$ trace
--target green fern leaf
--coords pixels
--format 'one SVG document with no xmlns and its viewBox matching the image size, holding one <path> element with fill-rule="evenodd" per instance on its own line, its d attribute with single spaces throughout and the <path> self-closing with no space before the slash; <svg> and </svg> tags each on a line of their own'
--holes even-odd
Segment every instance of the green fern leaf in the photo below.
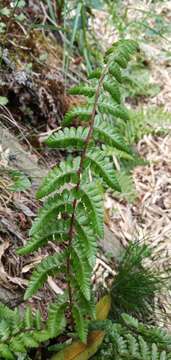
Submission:
<svg viewBox="0 0 171 360">
<path fill-rule="evenodd" d="M 54 241 L 59 243 L 65 240 L 69 230 L 70 221 L 68 220 L 62 221 L 64 220 L 60 219 L 55 221 L 49 221 L 44 228 L 44 225 L 36 234 L 31 237 L 25 247 L 18 249 L 17 252 L 20 255 L 25 255 L 37 250 L 43 246 L 47 245 L 48 241 Z"/>
<path fill-rule="evenodd" d="M 119 54 L 119 55 L 115 57 L 115 61 L 121 68 L 126 69 L 128 64 L 128 62 L 126 58 L 121 54 Z"/>
<path fill-rule="evenodd" d="M 118 46 L 119 50 L 121 50 L 125 53 L 132 55 L 133 54 L 137 51 L 138 51 L 139 46 L 138 45 L 137 41 L 129 39 L 121 39 L 120 41 L 119 39 Z"/>
<path fill-rule="evenodd" d="M 97 248 L 95 236 L 93 231 L 89 225 L 89 222 L 84 212 L 79 206 L 77 209 L 77 215 L 75 221 L 75 228 L 77 236 L 76 239 L 79 244 L 81 250 L 82 248 L 82 250 L 83 255 L 88 258 L 87 259 L 91 267 L 95 266 Z"/>
<path fill-rule="evenodd" d="M 158 349 L 155 343 L 153 343 L 152 346 L 151 360 L 158 360 L 158 358 L 159 352 L 158 354 Z"/>
<path fill-rule="evenodd" d="M 8 322 L 4 319 L 0 321 L 0 337 L 1 341 L 4 341 L 5 343 L 5 341 L 10 335 L 10 330 Z"/>
<path fill-rule="evenodd" d="M 138 329 L 139 324 L 137 319 L 133 317 L 130 315 L 124 313 L 123 315 L 122 313 L 122 318 L 125 324 L 128 326 L 135 327 L 133 328 Z"/>
<path fill-rule="evenodd" d="M 58 148 L 63 149 L 73 147 L 81 150 L 85 142 L 86 138 L 88 134 L 89 129 L 88 128 L 84 128 L 80 126 L 77 129 L 73 127 L 67 128 L 67 127 L 62 130 L 60 130 L 49 137 L 49 138 L 45 140 L 45 144 L 46 144 L 51 148 Z"/>
<path fill-rule="evenodd" d="M 103 86 L 104 90 L 108 92 L 116 103 L 120 104 L 121 102 L 121 95 L 119 87 L 117 83 L 117 82 L 104 81 L 103 84 Z"/>
<path fill-rule="evenodd" d="M 92 224 L 93 228 L 95 232 L 98 236 L 103 237 L 104 231 L 103 220 L 104 220 L 103 199 L 103 198 L 98 189 L 96 183 L 93 182 L 89 184 L 83 184 L 79 190 L 78 192 L 74 191 L 77 198 L 80 199 L 87 209 L 87 215 L 91 224 Z"/>
<path fill-rule="evenodd" d="M 14 334 L 19 331 L 19 330 L 23 328 L 23 323 L 20 312 L 19 308 L 16 307 L 14 311 L 13 310 L 13 315 L 11 319 L 10 326 L 11 324 L 11 329 L 12 329 Z"/>
<path fill-rule="evenodd" d="M 160 359 L 158 360 L 169 360 L 169 358 L 167 358 L 167 354 L 166 351 L 162 351 L 162 353 L 160 355 Z"/>
<path fill-rule="evenodd" d="M 38 308 L 35 313 L 34 320 L 34 324 L 36 329 L 39 330 L 41 329 L 42 320 L 41 319 L 41 314 Z"/>
<path fill-rule="evenodd" d="M 48 329 L 43 329 L 42 331 L 42 329 L 39 331 L 34 331 L 33 334 L 35 340 L 39 343 L 48 341 L 50 338 L 51 337 Z"/>
<path fill-rule="evenodd" d="M 77 281 L 78 285 L 84 296 L 89 302 L 90 298 L 90 283 L 91 273 L 91 269 L 88 263 L 87 264 L 87 259 L 84 257 L 76 246 L 76 243 L 74 243 L 74 245 L 72 249 L 72 256 L 71 254 L 72 259 L 72 263 L 74 274 L 75 280 Z"/>
<path fill-rule="evenodd" d="M 120 150 L 115 147 L 116 148 L 109 146 L 103 146 L 102 148 L 106 155 L 106 156 L 110 157 L 112 156 L 116 156 L 116 158 L 123 160 L 127 160 L 128 162 L 128 160 L 132 161 L 136 160 L 134 158 L 134 154 L 132 153 L 131 155 L 131 150 L 130 148 L 130 153 L 126 152 L 122 150 Z M 129 150 L 129 147 L 128 148 Z"/>
<path fill-rule="evenodd" d="M 76 283 L 74 283 L 74 288 L 75 288 L 77 292 L 76 301 L 79 304 L 79 308 L 82 309 L 82 313 L 86 315 L 89 314 L 89 316 L 92 318 L 90 319 L 96 320 L 96 308 L 94 296 L 93 298 L 92 296 L 90 300 L 87 300 L 83 294 L 79 290 L 78 284 Z"/>
<path fill-rule="evenodd" d="M 95 95 L 95 88 L 93 87 L 82 85 L 77 85 L 79 86 L 75 86 L 69 90 L 69 94 L 74 95 L 83 95 L 91 98 L 92 97 Z"/>
<path fill-rule="evenodd" d="M 0 320 L 5 319 L 3 318 L 8 319 L 10 319 L 13 315 L 14 311 L 13 313 L 13 310 L 9 309 L 7 306 L 2 303 L 0 303 Z"/>
<path fill-rule="evenodd" d="M 102 69 L 98 68 L 97 69 L 91 72 L 90 71 L 89 78 L 90 79 L 99 79 L 100 78 L 102 73 Z"/>
<path fill-rule="evenodd" d="M 43 228 L 46 228 L 46 224 L 52 220 L 56 216 L 61 212 L 72 213 L 72 203 L 74 199 L 73 194 L 72 192 L 65 189 L 61 194 L 58 194 L 48 199 L 44 206 L 40 211 L 37 218 L 34 222 L 31 229 L 30 233 L 31 237 L 33 235 L 40 230 L 43 231 Z"/>
<path fill-rule="evenodd" d="M 127 346 L 126 340 L 116 332 L 115 336 L 115 340 L 117 345 L 117 350 L 120 355 L 124 357 L 128 355 Z"/>
<path fill-rule="evenodd" d="M 82 312 L 76 304 L 73 307 L 73 314 L 76 326 L 76 330 L 78 335 L 80 339 L 83 343 L 86 343 L 88 331 L 88 324 L 85 318 L 83 317 Z"/>
<path fill-rule="evenodd" d="M 24 320 L 25 328 L 28 329 L 26 328 L 31 328 L 33 325 L 33 321 L 32 310 L 30 306 L 29 306 L 26 308 Z"/>
<path fill-rule="evenodd" d="M 26 348 L 37 348 L 39 344 L 39 343 L 33 336 L 32 332 L 27 332 L 29 333 L 24 333 L 20 335 L 21 342 L 23 343 Z"/>
<path fill-rule="evenodd" d="M 127 63 L 128 61 L 128 56 L 133 54 L 134 53 L 138 50 L 138 45 L 136 42 L 136 41 L 124 39 L 122 39 L 112 44 L 112 46 L 106 51 L 105 56 L 105 60 L 108 60 L 109 55 L 111 57 L 115 56 L 113 57 L 116 59 L 122 57 L 124 58 Z M 117 58 L 116 55 L 115 55 L 117 52 Z M 121 67 L 123 67 L 122 65 Z M 126 67 L 126 64 L 125 65 Z"/>
<path fill-rule="evenodd" d="M 91 169 L 93 170 L 95 174 L 98 174 L 109 187 L 119 192 L 121 192 L 121 188 L 117 178 L 116 171 L 115 171 L 112 163 L 110 162 L 108 157 L 106 157 L 104 152 L 98 149 L 92 149 L 94 150 L 88 152 L 86 157 L 90 162 Z"/>
<path fill-rule="evenodd" d="M 22 336 L 16 336 L 18 337 L 13 337 L 15 338 L 11 339 L 10 344 L 10 350 L 15 353 L 26 353 L 27 350 L 26 349 L 25 344 L 24 346 L 23 341 L 21 337 Z"/>
<path fill-rule="evenodd" d="M 2 359 L 11 360 L 15 360 L 15 357 L 11 351 L 8 345 L 6 344 L 0 344 L 0 357 L 2 357 Z"/>
<path fill-rule="evenodd" d="M 38 289 L 42 287 L 46 281 L 48 276 L 53 274 L 59 272 L 63 264 L 63 262 L 66 257 L 66 253 L 64 252 L 59 254 L 60 253 L 54 254 L 56 255 L 49 256 L 42 261 L 33 272 L 31 278 L 24 296 L 25 301 L 38 291 Z"/>
<path fill-rule="evenodd" d="M 130 355 L 134 358 L 138 358 L 139 352 L 139 348 L 138 343 L 135 337 L 131 334 L 127 334 L 126 337 L 126 338 L 128 342 L 128 347 Z"/>
<path fill-rule="evenodd" d="M 149 346 L 148 346 L 146 341 L 144 340 L 142 336 L 138 336 L 139 341 L 139 345 L 141 354 L 142 360 L 148 360 L 149 358 L 150 352 L 149 350 Z"/>
<path fill-rule="evenodd" d="M 80 118 L 78 119 L 85 121 L 89 121 L 92 113 L 92 109 L 83 108 L 79 107 L 74 107 L 74 109 L 67 112 L 65 116 L 64 117 L 63 124 L 66 125 L 70 125 L 74 119 Z"/>
<path fill-rule="evenodd" d="M 80 163 L 80 157 L 76 158 L 72 161 L 70 160 L 62 161 L 59 166 L 58 166 L 51 170 L 47 176 L 45 178 L 36 195 L 38 199 L 40 199 L 59 189 L 62 186 L 67 183 L 77 183 L 78 179 L 78 171 Z"/>
<path fill-rule="evenodd" d="M 64 329 L 66 325 L 65 313 L 64 315 L 64 313 L 67 306 L 66 298 L 65 296 L 61 296 L 60 299 L 58 296 L 58 302 L 52 303 L 49 308 L 48 313 L 48 322 L 47 320 L 48 330 L 51 338 L 58 336 Z"/>
<path fill-rule="evenodd" d="M 95 140 L 99 140 L 103 142 L 105 144 L 113 147 L 117 149 L 125 152 L 129 154 L 132 154 L 132 151 L 130 147 L 125 144 L 125 141 L 119 133 L 114 130 L 113 126 L 103 121 L 98 117 L 96 117 L 94 127 L 93 135 L 95 139 Z"/>
<path fill-rule="evenodd" d="M 119 65 L 115 62 L 113 62 L 109 67 L 109 73 L 120 83 L 122 83 L 122 75 Z"/>
<path fill-rule="evenodd" d="M 99 111 L 103 114 L 110 114 L 117 118 L 119 118 L 125 121 L 128 121 L 129 119 L 129 114 L 125 107 L 123 106 L 117 105 L 113 105 L 106 103 L 102 103 L 98 105 Z"/>
</svg>

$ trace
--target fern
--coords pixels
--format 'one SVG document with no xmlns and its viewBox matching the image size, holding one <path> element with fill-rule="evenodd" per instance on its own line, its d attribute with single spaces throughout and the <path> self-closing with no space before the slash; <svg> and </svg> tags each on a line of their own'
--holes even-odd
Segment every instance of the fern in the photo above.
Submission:
<svg viewBox="0 0 171 360">
<path fill-rule="evenodd" d="M 61 332 L 65 327 L 66 323 L 65 314 L 65 310 L 67 306 L 66 296 L 62 296 L 61 297 L 57 302 L 53 303 L 49 306 L 48 315 L 48 321 L 47 323 L 48 329 L 50 333 L 50 337 L 52 337 L 52 338 L 60 334 Z"/>
<path fill-rule="evenodd" d="M 125 122 L 129 121 L 129 114 L 123 102 L 120 86 L 124 74 L 122 69 L 127 67 L 129 59 L 137 49 L 137 44 L 130 40 L 122 40 L 112 45 L 111 49 L 105 54 L 105 63 L 103 68 L 95 70 L 90 76 L 89 84 L 72 88 L 70 92 L 76 95 L 84 95 L 88 101 L 82 106 L 71 109 L 65 116 L 63 122 L 64 128 L 49 137 L 45 142 L 49 147 L 70 152 L 70 157 L 63 161 L 56 167 L 50 171 L 37 192 L 37 199 L 45 199 L 44 204 L 32 226 L 30 233 L 30 238 L 27 245 L 18 251 L 22 256 L 47 245 L 49 240 L 58 242 L 62 242 L 62 249 L 60 254 L 55 254 L 44 259 L 33 272 L 24 298 L 27 299 L 37 292 L 44 284 L 49 276 L 64 275 L 67 283 L 67 288 L 64 302 L 60 300 L 49 306 L 48 329 L 43 332 L 44 338 L 53 337 L 63 330 L 67 322 L 73 332 L 74 328 L 81 341 L 86 342 L 88 325 L 88 319 L 94 318 L 94 307 L 91 288 L 91 276 L 96 257 L 97 239 L 104 236 L 104 224 L 103 191 L 108 187 L 116 191 L 121 191 L 119 178 L 110 156 L 102 149 L 105 145 L 129 155 L 134 158 L 134 153 L 114 126 L 118 119 Z M 29 309 L 26 315 L 27 327 L 31 321 Z M 72 124 L 75 119 L 79 126 L 73 127 Z M 35 345 L 39 338 L 39 334 L 34 338 Z M 30 342 L 29 336 L 26 343 Z M 38 324 L 40 329 L 39 319 Z"/>
<path fill-rule="evenodd" d="M 129 120 L 129 114 L 127 110 L 124 106 L 116 105 L 112 105 L 109 103 L 105 103 L 106 102 L 99 104 L 98 110 L 99 108 L 100 113 L 109 115 L 108 114 L 112 115 L 117 118 L 119 118 L 125 121 Z"/>
<path fill-rule="evenodd" d="M 88 128 L 82 128 L 81 126 L 76 129 L 72 127 L 70 128 L 63 128 L 65 129 L 59 131 L 55 134 L 51 135 L 45 142 L 50 148 L 64 148 L 64 149 L 72 146 L 80 149 L 83 147 L 85 141 L 88 134 Z"/>
<path fill-rule="evenodd" d="M 116 173 L 113 168 L 113 165 L 105 155 L 102 151 L 98 149 L 99 150 L 94 149 L 94 150 L 88 152 L 86 157 L 90 162 L 90 166 L 94 173 L 98 175 L 103 179 L 104 183 L 106 183 L 108 186 L 109 187 L 114 189 L 115 190 L 120 192 L 121 190 L 120 186 L 118 182 Z"/>
<path fill-rule="evenodd" d="M 106 144 L 111 147 L 125 152 L 129 154 L 132 154 L 132 151 L 130 147 L 125 144 L 125 142 L 122 137 L 114 128 L 111 124 L 106 124 L 106 122 L 101 120 L 100 118 L 96 118 L 96 120 L 94 124 L 94 128 L 93 135 L 94 139 L 99 141 L 99 140 L 104 144 Z"/>
<path fill-rule="evenodd" d="M 88 325 L 84 318 L 80 309 L 77 305 L 74 305 L 73 308 L 73 315 L 75 320 L 76 326 L 76 328 L 80 335 L 80 338 L 82 342 L 86 342 L 88 331 Z"/>
<path fill-rule="evenodd" d="M 45 325 L 45 322 L 41 320 L 40 315 L 41 314 L 37 311 L 34 316 L 30 307 L 26 307 L 26 309 L 21 313 L 17 310 L 10 310 L 7 306 L 0 304 L 0 358 L 14 360 L 18 358 L 17 354 L 26 354 L 29 349 L 33 348 L 37 348 L 42 342 L 46 341 L 51 338 L 51 332 L 49 326 L 48 328 L 49 323 Z M 49 311 L 49 320 L 51 314 Z M 59 329 L 62 328 L 60 323 Z M 56 330 L 57 324 L 55 328 Z"/>
<path fill-rule="evenodd" d="M 122 133 L 125 138 L 125 141 L 131 143 L 129 144 L 136 143 L 141 139 L 142 139 L 144 135 L 155 134 L 160 134 L 164 133 L 164 134 L 168 132 L 171 124 L 171 113 L 167 111 L 166 111 L 161 107 L 150 107 L 146 109 L 144 108 L 134 112 L 130 110 L 129 111 L 130 118 L 129 127 L 128 124 L 124 124 L 124 126 L 122 126 Z"/>
<path fill-rule="evenodd" d="M 60 270 L 61 270 L 61 265 L 66 257 L 66 253 L 59 254 L 57 253 L 44 259 L 33 273 L 31 280 L 25 293 L 25 299 L 27 299 L 31 297 L 34 293 L 36 293 L 39 288 L 43 286 L 43 285 L 46 281 L 48 276 L 52 274 L 54 274 Z"/>
<path fill-rule="evenodd" d="M 73 95 L 83 95 L 91 98 L 91 97 L 95 95 L 95 88 L 93 87 L 81 85 L 80 86 L 76 86 L 70 89 L 69 93 Z"/>
<path fill-rule="evenodd" d="M 152 326 L 148 326 L 141 323 L 136 319 L 124 313 L 122 316 L 123 323 L 114 323 L 110 322 L 105 326 L 106 333 L 106 337 L 102 346 L 97 355 L 93 357 L 93 360 L 100 360 L 105 359 L 110 360 L 115 359 L 120 360 L 124 359 L 133 360 L 171 360 L 171 336 L 167 332 L 160 329 Z M 160 339 L 155 338 L 156 330 L 160 335 Z"/>
</svg>

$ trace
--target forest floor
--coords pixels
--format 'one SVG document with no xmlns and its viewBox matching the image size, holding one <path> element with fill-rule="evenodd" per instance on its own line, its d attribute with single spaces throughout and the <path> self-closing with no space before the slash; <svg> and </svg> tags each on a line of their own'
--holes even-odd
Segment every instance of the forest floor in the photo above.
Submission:
<svg viewBox="0 0 171 360">
<path fill-rule="evenodd" d="M 21 258 L 16 255 L 15 249 L 25 244 L 31 224 L 41 204 L 35 200 L 35 190 L 44 174 L 59 160 L 59 154 L 54 151 L 49 153 L 42 143 L 43 138 L 60 126 L 60 119 L 65 113 L 76 101 L 73 97 L 66 95 L 65 86 L 67 81 L 67 87 L 86 78 L 80 64 L 72 59 L 68 74 L 63 74 L 62 67 L 62 48 L 51 35 L 47 35 L 42 31 L 32 31 L 29 35 L 26 29 L 20 28 L 20 40 L 18 41 L 18 29 L 13 26 L 13 38 L 9 39 L 9 48 L 3 49 L 3 65 L 0 71 L 0 95 L 8 98 L 8 106 L 1 106 L 0 145 L 0 286 L 10 306 L 22 303 L 22 297 L 31 271 L 52 249 L 61 250 L 51 242 L 45 252 L 41 251 L 33 255 Z M 121 198 L 106 193 L 106 223 L 111 235 L 106 234 L 106 244 L 110 244 L 106 251 L 116 251 L 116 242 L 120 253 L 120 246 L 125 248 L 130 240 L 145 241 L 153 247 L 153 265 L 167 271 L 171 264 L 171 137 L 170 132 L 171 122 L 169 117 L 171 110 L 171 36 L 158 36 L 156 41 L 154 36 L 149 39 L 145 32 L 141 35 L 144 40 L 139 43 L 149 70 L 148 84 L 144 86 L 144 94 L 135 96 L 131 106 L 137 110 L 141 109 L 146 115 L 146 124 L 153 128 L 152 134 L 143 134 L 136 145 L 139 154 L 148 161 L 147 165 L 136 167 L 133 172 L 134 187 L 132 200 L 128 201 L 128 197 Z M 104 44 L 104 48 L 118 38 L 118 33 L 104 11 L 97 11 L 93 25 L 94 30 Z M 11 179 L 5 170 L 14 168 L 25 172 L 32 184 L 31 188 L 21 192 L 10 192 Z M 41 293 L 31 301 L 32 305 L 40 308 L 42 312 L 49 299 L 64 290 L 65 284 L 53 280 L 49 276 L 45 298 Z M 95 271 L 95 279 L 99 278 L 102 282 L 109 274 L 113 275 L 115 267 L 110 260 L 99 256 Z M 126 2 L 129 8 L 127 16 L 130 22 L 137 21 L 142 15 L 140 9 L 147 12 L 149 6 L 148 2 L 131 0 Z M 169 116 L 161 124 L 159 111 L 155 123 L 151 125 L 148 109 L 152 107 L 165 110 Z M 167 24 L 171 19 L 171 1 L 163 1 L 156 9 L 159 15 L 163 13 Z M 167 294 L 166 298 L 157 299 L 163 310 L 163 314 L 167 313 L 167 322 L 171 320 L 171 311 Z M 32 73 L 26 72 L 26 65 L 32 63 Z M 41 56 L 48 51 L 49 57 L 43 63 Z M 145 95 L 151 86 L 152 91 Z"/>
</svg>

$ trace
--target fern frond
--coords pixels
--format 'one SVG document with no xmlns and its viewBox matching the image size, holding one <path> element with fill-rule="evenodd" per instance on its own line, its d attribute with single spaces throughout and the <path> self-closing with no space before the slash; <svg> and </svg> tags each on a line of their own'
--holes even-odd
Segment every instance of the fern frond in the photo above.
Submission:
<svg viewBox="0 0 171 360">
<path fill-rule="evenodd" d="M 27 351 L 26 346 L 24 345 L 22 336 L 21 335 L 16 337 L 15 336 L 12 340 L 11 338 L 10 345 L 10 350 L 15 353 L 26 353 Z"/>
<path fill-rule="evenodd" d="M 89 315 L 92 320 L 96 320 L 96 304 L 95 306 L 96 301 L 94 297 L 92 296 L 91 295 L 91 299 L 87 301 L 87 300 L 83 294 L 79 290 L 78 285 L 77 283 L 73 283 L 74 288 L 78 291 L 77 292 L 76 296 L 75 301 L 82 310 L 83 315 L 87 316 L 89 313 Z"/>
<path fill-rule="evenodd" d="M 149 358 L 150 354 L 149 347 L 147 344 L 147 343 L 143 338 L 142 336 L 138 336 L 140 350 L 142 358 L 142 360 L 150 359 Z"/>
<path fill-rule="evenodd" d="M 0 344 L 0 355 L 2 358 L 3 359 L 11 360 L 15 360 L 15 356 L 14 355 L 11 351 L 9 347 L 9 345 L 5 344 Z"/>
<path fill-rule="evenodd" d="M 80 164 L 80 157 L 78 157 L 73 160 L 67 159 L 69 160 L 63 161 L 60 164 L 60 165 L 51 170 L 47 176 L 45 178 L 36 195 L 38 199 L 40 199 L 59 189 L 62 186 L 67 183 L 73 183 L 73 184 L 77 183 L 78 179 L 78 171 Z"/>
<path fill-rule="evenodd" d="M 4 341 L 9 337 L 10 333 L 10 328 L 8 322 L 3 319 L 3 320 L 0 321 L 0 339 L 1 337 L 2 341 L 6 342 Z"/>
<path fill-rule="evenodd" d="M 88 332 L 88 323 L 83 316 L 81 311 L 79 307 L 75 304 L 73 307 L 73 314 L 76 326 L 77 334 L 78 332 L 80 340 L 84 343 L 86 343 L 87 336 Z"/>
<path fill-rule="evenodd" d="M 85 127 L 86 128 L 84 128 L 80 126 L 78 128 L 74 128 L 74 127 L 67 128 L 67 127 L 62 130 L 60 130 L 49 137 L 45 140 L 45 144 L 46 144 L 51 148 L 56 148 L 63 149 L 73 147 L 77 149 L 82 149 L 83 146 L 86 138 L 88 134 L 89 129 Z"/>
<path fill-rule="evenodd" d="M 33 235 L 37 232 L 46 228 L 46 224 L 50 221 L 54 219 L 54 216 L 57 216 L 59 213 L 64 212 L 71 213 L 72 211 L 72 203 L 74 198 L 72 192 L 65 189 L 61 194 L 54 195 L 54 196 L 49 198 L 46 202 L 43 208 L 39 211 L 38 216 L 34 222 L 30 231 L 30 235 L 32 236 Z"/>
<path fill-rule="evenodd" d="M 50 148 L 66 149 L 70 154 L 70 159 L 62 162 L 50 172 L 44 180 L 37 193 L 37 199 L 48 197 L 33 224 L 30 233 L 30 239 L 25 248 L 19 250 L 19 254 L 27 254 L 48 244 L 48 240 L 62 242 L 61 253 L 46 257 L 33 272 L 24 299 L 27 299 L 33 295 L 43 286 L 49 276 L 63 273 L 67 283 L 66 297 L 51 305 L 49 309 L 47 326 L 45 320 L 41 320 L 39 312 L 34 316 L 28 307 L 23 318 L 17 312 L 8 320 L 0 319 L 0 337 L 4 335 L 6 340 L 10 338 L 12 333 L 11 348 L 5 348 L 6 352 L 12 350 L 12 356 L 16 349 L 20 352 L 26 352 L 28 348 L 36 347 L 43 341 L 56 337 L 64 329 L 68 316 L 70 326 L 74 318 L 76 331 L 82 341 L 86 343 L 87 335 L 87 321 L 95 315 L 91 287 L 91 279 L 92 269 L 95 263 L 97 246 L 96 239 L 104 236 L 104 220 L 103 197 L 105 185 L 115 190 L 121 191 L 120 183 L 111 158 L 104 149 L 109 146 L 114 150 L 134 157 L 132 150 L 125 144 L 124 137 L 120 136 L 122 120 L 129 121 L 129 114 L 123 104 L 119 83 L 123 81 L 125 76 L 122 68 L 126 67 L 130 58 L 136 47 L 134 42 L 121 40 L 113 45 L 106 54 L 105 59 L 107 63 L 102 69 L 98 69 L 91 73 L 90 77 L 94 81 L 70 89 L 70 93 L 87 97 L 87 101 L 84 105 L 73 108 L 65 115 L 63 123 L 69 125 L 75 120 L 74 127 L 65 128 L 50 136 L 45 142 Z M 136 342 L 130 336 L 126 339 L 123 334 L 118 340 L 124 352 L 129 341 L 130 353 L 137 355 Z M 117 127 L 117 131 L 114 130 L 111 124 L 112 116 Z M 14 318 L 19 332 L 14 329 Z M 82 121 L 83 126 L 75 127 Z M 89 181 L 91 176 L 94 181 Z M 75 330 L 71 326 L 71 331 Z M 26 331 L 22 331 L 24 327 Z"/>
<path fill-rule="evenodd" d="M 57 222 L 51 221 L 49 221 L 46 226 L 46 227 L 43 226 L 36 234 L 31 237 L 25 247 L 18 249 L 17 252 L 20 255 L 24 255 L 28 254 L 37 250 L 43 246 L 47 245 L 48 241 L 52 241 L 59 242 L 59 243 L 65 240 L 67 236 L 67 234 L 69 230 L 70 220 L 65 220 L 59 219 L 55 221 Z"/>
<path fill-rule="evenodd" d="M 109 67 L 109 73 L 120 83 L 122 83 L 122 75 L 119 65 L 115 62 L 113 62 Z"/>
<path fill-rule="evenodd" d="M 121 357 L 123 357 L 121 356 L 126 357 L 128 352 L 127 349 L 127 343 L 125 339 L 117 333 L 116 332 L 115 337 L 116 345 L 115 345 L 117 348 L 118 353 Z"/>
<path fill-rule="evenodd" d="M 61 295 L 63 296 L 58 297 L 58 301 L 50 305 L 48 311 L 48 319 L 47 324 L 49 333 L 51 338 L 58 336 L 64 329 L 66 325 L 65 312 L 65 310 L 67 306 L 67 300 L 65 295 Z"/>
<path fill-rule="evenodd" d="M 91 72 L 90 73 L 88 77 L 90 79 L 99 79 L 102 73 L 102 69 L 100 68 L 98 68 L 96 69 Z"/>
<path fill-rule="evenodd" d="M 82 185 L 77 193 L 75 190 L 75 196 L 82 201 L 82 202 L 87 209 L 87 216 L 94 230 L 95 234 L 96 234 L 100 237 L 103 237 L 104 230 L 103 225 L 104 216 L 103 203 L 103 199 L 102 195 L 98 189 L 96 185 L 97 184 L 93 182 L 89 184 L 82 184 Z"/>
<path fill-rule="evenodd" d="M 102 102 L 104 103 L 100 103 L 98 107 L 100 112 L 103 114 L 110 114 L 117 118 L 119 118 L 125 121 L 128 121 L 129 119 L 129 114 L 125 107 L 123 106 L 117 105 L 113 105 L 108 103 Z"/>
<path fill-rule="evenodd" d="M 125 69 L 127 66 L 130 59 L 130 56 L 137 51 L 138 47 L 137 43 L 136 42 L 132 40 L 132 41 L 125 39 L 127 40 L 120 40 L 112 45 L 112 47 L 108 49 L 105 55 L 105 60 L 108 60 L 110 57 L 111 56 L 112 58 L 114 53 L 114 60 L 121 68 Z"/>
<path fill-rule="evenodd" d="M 103 121 L 98 117 L 97 116 L 95 121 L 93 135 L 95 139 L 95 140 L 99 140 L 105 144 L 115 148 L 121 151 L 123 151 L 129 154 L 132 154 L 132 152 L 131 148 L 127 145 L 126 146 L 124 138 L 118 133 L 120 132 L 115 131 L 112 125 Z"/>
<path fill-rule="evenodd" d="M 38 289 L 42 287 L 46 281 L 48 276 L 53 274 L 59 272 L 61 268 L 63 265 L 64 260 L 66 257 L 66 252 L 62 252 L 64 253 L 58 253 L 54 255 L 50 256 L 49 256 L 42 261 L 36 268 L 33 272 L 28 286 L 24 296 L 25 301 L 38 291 Z"/>
<path fill-rule="evenodd" d="M 74 119 L 79 118 L 81 120 L 85 121 L 89 121 L 91 116 L 92 110 L 92 109 L 85 108 L 81 107 L 78 107 L 71 110 L 64 116 L 63 124 L 66 125 L 70 125 Z"/>
<path fill-rule="evenodd" d="M 127 334 L 126 337 L 128 345 L 128 350 L 130 354 L 133 358 L 138 358 L 139 352 L 139 345 L 137 339 L 131 334 Z"/>
<path fill-rule="evenodd" d="M 120 159 L 118 160 L 134 161 L 135 159 L 133 152 L 131 155 L 131 150 L 130 148 L 130 153 L 126 152 L 122 150 L 117 149 L 116 147 L 106 146 L 104 145 L 102 148 L 106 155 L 107 156 L 116 156 L 116 158 Z M 121 164 L 122 166 L 122 163 Z"/>
<path fill-rule="evenodd" d="M 87 97 L 91 97 L 90 98 L 94 96 L 95 94 L 96 89 L 94 87 L 86 85 L 87 86 L 83 85 L 80 85 L 76 86 L 72 87 L 74 88 L 70 88 L 69 93 L 69 94 L 74 95 L 83 95 Z"/>
<path fill-rule="evenodd" d="M 90 165 L 95 174 L 98 174 L 109 187 L 119 192 L 121 191 L 121 188 L 118 181 L 117 177 L 116 172 L 113 165 L 109 160 L 110 159 L 106 157 L 104 152 L 98 149 L 92 149 L 94 150 L 88 152 L 86 158 L 90 161 Z"/>
<path fill-rule="evenodd" d="M 72 249 L 71 257 L 72 261 L 72 265 L 74 273 L 75 280 L 76 280 L 81 291 L 85 298 L 89 301 L 90 299 L 91 294 L 90 293 L 90 285 L 91 273 L 91 269 L 88 263 L 87 264 L 87 259 L 84 257 L 76 246 L 73 246 Z"/>
<path fill-rule="evenodd" d="M 26 330 L 28 328 L 32 328 L 33 324 L 33 321 L 32 310 L 30 306 L 28 306 L 25 311 L 25 314 L 24 321 L 25 326 Z"/>
<path fill-rule="evenodd" d="M 40 330 L 41 328 L 42 323 L 41 314 L 38 308 L 35 312 L 34 319 L 33 318 L 34 322 L 34 325 L 37 330 Z"/>
<path fill-rule="evenodd" d="M 77 216 L 75 220 L 75 226 L 76 234 L 78 235 L 75 240 L 76 241 L 77 241 L 85 257 L 87 257 L 88 263 L 89 261 L 90 266 L 94 266 L 95 265 L 97 246 L 95 237 L 93 231 L 89 225 L 89 221 L 80 207 L 78 207 L 77 212 Z"/>
<path fill-rule="evenodd" d="M 0 304 L 0 320 L 6 319 L 7 320 L 11 320 L 11 319 L 14 315 L 14 311 L 9 308 L 5 304 L 1 303 Z"/>
<path fill-rule="evenodd" d="M 121 95 L 119 87 L 116 81 L 114 82 L 113 80 L 112 82 L 108 81 L 104 81 L 103 84 L 103 86 L 104 90 L 108 92 L 116 103 L 120 104 L 121 102 Z"/>
</svg>

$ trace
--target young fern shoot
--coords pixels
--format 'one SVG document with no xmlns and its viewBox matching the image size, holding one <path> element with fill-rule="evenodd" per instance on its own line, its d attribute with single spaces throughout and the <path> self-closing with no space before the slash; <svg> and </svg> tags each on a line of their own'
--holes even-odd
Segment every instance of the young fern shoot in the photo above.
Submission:
<svg viewBox="0 0 171 360">
<path fill-rule="evenodd" d="M 32 226 L 30 233 L 30 239 L 25 247 L 19 250 L 20 255 L 24 255 L 37 250 L 47 244 L 49 240 L 63 244 L 61 252 L 47 257 L 40 263 L 34 271 L 25 294 L 25 300 L 36 293 L 45 283 L 49 275 L 60 276 L 67 284 L 67 290 L 57 301 L 49 306 L 48 315 L 48 327 L 51 337 L 57 336 L 66 327 L 66 312 L 67 314 L 68 324 L 74 328 L 81 341 L 86 342 L 88 329 L 88 322 L 91 318 L 95 318 L 95 309 L 92 296 L 91 285 L 91 277 L 96 257 L 97 239 L 103 237 L 104 227 L 103 200 L 103 194 L 106 188 L 111 188 L 116 191 L 122 191 L 113 163 L 104 150 L 106 145 L 134 156 L 131 148 L 127 145 L 115 126 L 118 121 L 128 121 L 129 117 L 126 109 L 122 102 L 120 86 L 125 80 L 124 71 L 132 54 L 137 50 L 137 44 L 132 40 L 120 40 L 111 47 L 105 56 L 104 68 L 92 72 L 90 76 L 91 85 L 81 85 L 70 90 L 72 94 L 80 94 L 87 97 L 87 105 L 73 109 L 67 113 L 64 119 L 64 128 L 51 135 L 45 142 L 51 148 L 64 149 L 69 152 L 70 156 L 56 167 L 52 169 L 44 180 L 37 193 L 37 198 L 41 199 L 47 197 L 44 204 Z M 80 125 L 73 127 L 71 122 L 77 118 Z"/>
</svg>

